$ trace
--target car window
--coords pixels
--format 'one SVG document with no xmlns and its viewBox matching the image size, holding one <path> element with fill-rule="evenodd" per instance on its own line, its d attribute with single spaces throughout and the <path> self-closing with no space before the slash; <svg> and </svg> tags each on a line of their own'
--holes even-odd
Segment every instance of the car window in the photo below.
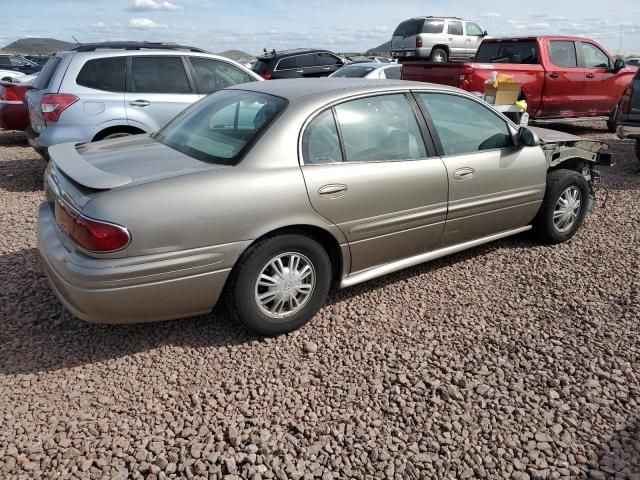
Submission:
<svg viewBox="0 0 640 480">
<path fill-rule="evenodd" d="M 152 57 L 132 56 L 132 91 L 143 93 L 172 93 L 176 94 L 187 93 L 192 93 L 186 72 L 181 57 L 156 56 Z"/>
<path fill-rule="evenodd" d="M 431 34 L 439 34 L 443 33 L 445 23 L 443 19 L 426 19 L 422 28 L 422 33 Z"/>
<path fill-rule="evenodd" d="M 505 42 L 501 41 L 495 42 L 489 42 L 485 41 L 481 43 L 474 61 L 481 63 L 495 63 L 518 64 L 539 64 L 539 60 L 537 43 L 532 41 Z"/>
<path fill-rule="evenodd" d="M 416 118 L 410 105 L 404 94 L 393 94 L 364 98 L 343 103 L 335 107 L 336 114 L 345 150 L 345 160 L 362 162 L 375 161 L 397 161 L 426 158 L 426 150 Z"/>
<path fill-rule="evenodd" d="M 251 64 L 251 69 L 257 74 L 261 75 L 267 72 L 270 66 L 273 59 L 272 57 L 259 57 Z"/>
<path fill-rule="evenodd" d="M 605 68 L 607 69 L 611 67 L 610 60 L 608 56 L 598 47 L 590 43 L 580 42 L 581 49 L 583 58 L 584 67 L 591 68 Z"/>
<path fill-rule="evenodd" d="M 463 35 L 463 29 L 462 22 L 458 21 L 449 21 L 448 23 L 448 27 L 447 31 L 449 35 Z"/>
<path fill-rule="evenodd" d="M 295 57 L 296 62 L 296 66 L 302 68 L 316 66 L 315 57 L 313 54 L 306 54 L 304 55 L 299 55 Z"/>
<path fill-rule="evenodd" d="M 190 60 L 194 70 L 199 92 L 208 94 L 236 84 L 251 82 L 253 79 L 249 74 L 223 61 L 208 58 L 196 57 L 191 57 Z"/>
<path fill-rule="evenodd" d="M 304 163 L 308 165 L 313 164 L 320 164 L 342 162 L 342 153 L 338 134 L 332 109 L 330 109 L 316 117 L 307 127 L 304 133 L 302 143 L 302 147 Z"/>
<path fill-rule="evenodd" d="M 98 90 L 117 92 L 124 92 L 126 89 L 125 75 L 126 69 L 126 57 L 113 57 L 111 58 L 103 58 L 90 60 L 85 63 L 79 73 L 76 79 L 76 84 Z"/>
<path fill-rule="evenodd" d="M 342 61 L 336 56 L 329 53 L 322 52 L 316 54 L 316 59 L 317 65 L 322 66 L 327 66 L 342 65 Z"/>
<path fill-rule="evenodd" d="M 575 46 L 573 41 L 561 41 L 549 41 L 549 56 L 552 63 L 557 66 L 562 67 L 577 67 L 577 59 Z"/>
<path fill-rule="evenodd" d="M 277 66 L 277 70 L 294 69 L 296 68 L 296 61 L 295 57 L 285 57 L 287 58 L 282 58 L 279 62 Z"/>
<path fill-rule="evenodd" d="M 513 140 L 506 121 L 477 101 L 456 95 L 425 93 L 417 94 L 425 106 L 432 120 L 446 156 L 459 155 L 487 150 L 513 147 Z"/>
<path fill-rule="evenodd" d="M 61 61 L 61 57 L 55 56 L 49 59 L 42 69 L 38 75 L 34 84 L 34 89 L 39 90 L 44 89 L 48 87 L 51 80 Z"/>
<path fill-rule="evenodd" d="M 410 19 L 400 23 L 394 32 L 393 36 L 406 36 L 415 35 L 421 32 L 423 27 L 424 19 L 417 18 L 413 19 Z"/>
<path fill-rule="evenodd" d="M 384 69 L 384 74 L 386 79 L 400 80 L 401 78 L 401 67 L 399 66 L 393 66 L 395 67 L 391 67 Z"/>
<path fill-rule="evenodd" d="M 178 151 L 201 161 L 230 165 L 237 163 L 261 134 L 287 105 L 286 100 L 271 95 L 239 90 L 221 90 L 194 104 L 173 120 L 153 137 L 158 141 Z"/>
<path fill-rule="evenodd" d="M 11 62 L 10 57 L 4 56 L 0 56 L 0 67 L 9 67 L 13 66 Z"/>
<path fill-rule="evenodd" d="M 466 34 L 469 36 L 484 36 L 484 31 L 476 24 L 471 22 L 467 22 L 466 25 Z"/>
<path fill-rule="evenodd" d="M 341 68 L 331 75 L 332 78 L 338 77 L 355 78 L 362 78 L 374 70 L 376 68 L 369 66 L 365 66 L 361 64 L 351 64 Z"/>
<path fill-rule="evenodd" d="M 15 67 L 19 67 L 32 66 L 33 64 L 26 59 L 23 58 L 18 56 L 12 56 L 14 57 L 10 57 L 10 61 L 11 65 Z"/>
</svg>

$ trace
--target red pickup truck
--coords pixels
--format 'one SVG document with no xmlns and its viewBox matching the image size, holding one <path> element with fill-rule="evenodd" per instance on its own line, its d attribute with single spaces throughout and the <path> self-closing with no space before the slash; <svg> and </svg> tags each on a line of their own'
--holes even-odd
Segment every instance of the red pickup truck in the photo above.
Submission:
<svg viewBox="0 0 640 480">
<path fill-rule="evenodd" d="M 472 63 L 436 63 L 424 61 L 403 62 L 402 79 L 451 85 L 470 91 L 483 92 L 485 82 L 494 71 L 513 76 L 515 81 L 522 84 L 522 95 L 527 102 L 530 118 L 539 120 L 590 117 L 607 117 L 610 130 L 615 131 L 614 115 L 624 91 L 629 85 L 638 68 L 626 66 L 622 59 L 614 60 L 606 50 L 596 42 L 586 38 L 562 36 L 539 36 L 483 40 Z"/>
</svg>

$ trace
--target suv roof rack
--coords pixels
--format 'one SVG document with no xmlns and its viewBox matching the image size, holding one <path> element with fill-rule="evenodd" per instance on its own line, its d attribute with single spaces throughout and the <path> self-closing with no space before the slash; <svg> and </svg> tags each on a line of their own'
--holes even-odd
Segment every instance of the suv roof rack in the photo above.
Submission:
<svg viewBox="0 0 640 480">
<path fill-rule="evenodd" d="M 123 41 L 121 42 L 112 42 L 90 43 L 84 44 L 70 50 L 72 51 L 79 52 L 92 52 L 101 49 L 115 49 L 136 50 L 149 49 L 172 50 L 185 50 L 200 53 L 211 53 L 199 48 L 179 45 L 174 43 L 154 42 L 129 42 Z"/>
</svg>

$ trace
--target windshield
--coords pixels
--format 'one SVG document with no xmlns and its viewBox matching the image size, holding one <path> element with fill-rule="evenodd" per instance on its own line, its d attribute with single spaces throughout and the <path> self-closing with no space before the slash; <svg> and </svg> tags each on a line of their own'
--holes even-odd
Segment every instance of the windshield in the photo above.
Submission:
<svg viewBox="0 0 640 480">
<path fill-rule="evenodd" d="M 232 165 L 236 164 L 273 120 L 286 108 L 287 103 L 284 99 L 270 95 L 240 90 L 223 90 L 212 94 L 190 107 L 174 119 L 154 136 L 156 140 L 174 149 L 191 157 L 205 162 Z"/>
<path fill-rule="evenodd" d="M 361 78 L 362 78 L 375 69 L 375 67 L 358 65 L 350 65 L 342 68 L 337 71 L 330 76 L 335 77 Z"/>
</svg>

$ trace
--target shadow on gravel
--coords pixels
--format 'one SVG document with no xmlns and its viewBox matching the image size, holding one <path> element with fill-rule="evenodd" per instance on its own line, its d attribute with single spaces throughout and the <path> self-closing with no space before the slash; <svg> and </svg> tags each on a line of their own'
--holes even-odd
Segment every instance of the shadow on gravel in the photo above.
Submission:
<svg viewBox="0 0 640 480">
<path fill-rule="evenodd" d="M 27 139 L 24 133 L 19 131 L 0 131 L 0 146 L 25 146 L 29 147 Z"/>
<path fill-rule="evenodd" d="M 43 178 L 47 163 L 34 152 L 34 158 L 16 160 L 0 161 L 0 189 L 12 192 L 35 192 L 43 190 Z"/>
<path fill-rule="evenodd" d="M 584 478 L 616 478 L 636 480 L 640 478 L 640 419 L 636 419 L 618 431 L 609 439 L 604 441 L 596 452 L 597 460 L 589 464 L 591 472 Z M 598 477 L 598 473 L 603 474 Z"/>
</svg>

